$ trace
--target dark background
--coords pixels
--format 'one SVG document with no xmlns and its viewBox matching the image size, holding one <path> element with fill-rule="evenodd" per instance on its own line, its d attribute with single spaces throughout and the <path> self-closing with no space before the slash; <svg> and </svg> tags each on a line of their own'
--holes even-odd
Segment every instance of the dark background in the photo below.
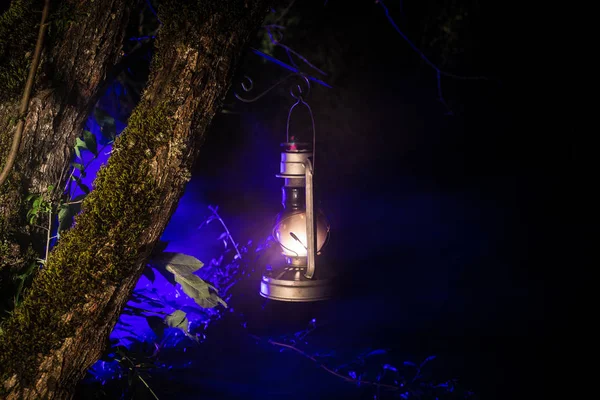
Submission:
<svg viewBox="0 0 600 400">
<path fill-rule="evenodd" d="M 385 2 L 401 29 L 437 64 L 443 63 L 440 47 L 426 45 L 439 35 L 438 15 L 466 6 L 469 15 L 452 46 L 463 50 L 447 59 L 444 67 L 457 74 L 487 76 L 487 81 L 442 80 L 444 95 L 455 115 L 445 116 L 447 110 L 437 99 L 435 73 L 390 26 L 380 6 L 372 1 L 309 1 L 296 2 L 293 11 L 300 21 L 286 33 L 284 42 L 327 71 L 332 90 L 314 85 L 308 100 L 314 111 L 317 130 L 317 181 L 320 199 L 332 223 L 331 239 L 323 257 L 341 273 L 339 298 L 326 302 L 310 304 L 268 303 L 258 296 L 258 279 L 240 283 L 236 309 L 245 313 L 248 331 L 256 335 L 271 336 L 302 329 L 312 317 L 320 323 L 313 340 L 336 351 L 386 347 L 398 359 L 418 360 L 436 353 L 435 368 L 441 379 L 457 377 L 485 399 L 540 398 L 542 370 L 538 344 L 543 343 L 544 283 L 544 245 L 548 237 L 543 213 L 553 184 L 546 159 L 548 140 L 540 139 L 538 124 L 530 117 L 536 98 L 531 88 L 528 49 L 533 45 L 522 27 L 521 11 L 503 2 L 431 1 Z M 208 254 L 212 251 L 208 238 L 196 230 L 210 204 L 217 204 L 235 237 L 258 240 L 268 234 L 273 216 L 279 211 L 281 181 L 273 176 L 278 171 L 279 143 L 284 140 L 287 111 L 292 102 L 286 85 L 253 104 L 242 104 L 229 95 L 226 106 L 236 113 L 217 116 L 180 206 L 165 234 L 165 238 Z M 309 399 L 361 398 L 364 392 L 331 376 L 298 355 L 260 350 L 251 344 L 224 320 L 209 330 L 202 372 L 175 377 L 188 398 Z M 288 73 L 248 52 L 245 56 L 233 89 L 238 90 L 243 74 L 253 77 L 257 92 Z M 311 137 L 306 114 L 294 114 L 292 129 L 297 136 Z"/>
<path fill-rule="evenodd" d="M 263 303 L 256 293 L 258 282 L 248 282 L 245 304 L 249 330 L 265 336 L 303 328 L 312 316 L 325 324 L 319 340 L 336 343 L 336 348 L 388 347 L 396 354 L 420 358 L 436 353 L 441 375 L 460 378 L 485 398 L 538 398 L 542 372 L 537 343 L 542 343 L 544 223 L 542 217 L 550 180 L 545 161 L 545 146 L 528 116 L 532 106 L 524 50 L 528 45 L 515 11 L 498 2 L 405 2 L 404 9 L 387 2 L 401 29 L 419 45 L 436 34 L 434 17 L 443 9 L 462 6 L 469 7 L 469 22 L 462 26 L 457 44 L 464 51 L 447 62 L 450 72 L 489 77 L 481 82 L 442 78 L 443 95 L 455 114 L 449 117 L 438 99 L 435 74 L 391 27 L 379 5 L 369 2 L 301 2 L 300 34 L 283 41 L 318 65 L 320 59 L 333 69 L 332 76 L 322 78 L 335 87 L 331 90 L 313 85 L 310 100 L 317 126 L 317 175 L 320 200 L 332 222 L 332 235 L 324 257 L 341 272 L 340 297 L 327 303 L 310 304 Z M 220 116 L 214 123 L 186 197 L 218 205 L 238 235 L 253 238 L 267 233 L 273 216 L 279 211 L 281 181 L 273 176 L 278 171 L 279 143 L 284 140 L 287 110 L 292 103 L 287 86 L 251 105 L 237 103 L 232 108 L 242 114 Z M 273 378 L 299 398 L 338 398 L 324 389 L 331 386 L 330 377 L 311 377 L 316 367 L 302 360 L 252 358 L 222 361 L 240 366 L 240 375 L 257 365 L 263 379 Z M 247 55 L 240 72 L 252 77 L 258 92 L 288 72 Z M 301 114 L 294 114 L 292 131 L 310 139 L 310 124 Z M 433 48 L 426 52 L 436 64 L 442 60 Z M 307 389 L 304 376 L 316 378 Z M 278 397 L 263 387 L 257 393 Z"/>
</svg>

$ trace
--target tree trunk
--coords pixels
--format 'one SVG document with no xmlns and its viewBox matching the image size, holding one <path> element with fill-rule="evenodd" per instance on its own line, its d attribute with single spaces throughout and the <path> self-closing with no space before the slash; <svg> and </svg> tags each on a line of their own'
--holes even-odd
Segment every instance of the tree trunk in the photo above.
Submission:
<svg viewBox="0 0 600 400">
<path fill-rule="evenodd" d="M 84 376 L 86 370 L 99 358 L 120 313 L 144 268 L 150 252 L 166 226 L 181 196 L 210 121 L 218 110 L 230 85 L 236 61 L 247 40 L 266 15 L 266 1 L 214 0 L 199 2 L 165 1 L 158 15 L 163 23 L 157 41 L 157 52 L 153 59 L 149 83 L 124 132 L 117 140 L 107 166 L 99 171 L 93 191 L 85 198 L 74 228 L 64 234 L 42 270 L 36 277 L 23 302 L 6 321 L 0 334 L 0 378 L 8 399 L 71 398 L 76 383 Z"/>
<path fill-rule="evenodd" d="M 9 292 L 7 278 L 36 258 L 35 252 L 26 250 L 33 245 L 41 257 L 45 232 L 25 225 L 25 197 L 28 193 L 43 194 L 51 184 L 56 186 L 55 193 L 59 195 L 66 179 L 75 140 L 81 134 L 90 112 L 99 97 L 102 84 L 112 68 L 121 58 L 121 46 L 130 14 L 137 2 L 122 0 L 97 0 L 93 2 L 68 1 L 52 3 L 49 32 L 42 64 L 38 71 L 36 83 L 25 120 L 24 130 L 16 162 L 6 183 L 0 187 L 0 290 L 3 294 Z M 13 0 L 11 7 L 0 19 L 0 87 L 12 89 L 0 93 L 0 170 L 4 165 L 15 130 L 23 78 L 27 73 L 28 63 L 18 64 L 34 48 L 41 1 Z M 34 32 L 32 38 L 26 32 Z M 45 226 L 47 222 L 42 219 L 41 223 Z"/>
</svg>

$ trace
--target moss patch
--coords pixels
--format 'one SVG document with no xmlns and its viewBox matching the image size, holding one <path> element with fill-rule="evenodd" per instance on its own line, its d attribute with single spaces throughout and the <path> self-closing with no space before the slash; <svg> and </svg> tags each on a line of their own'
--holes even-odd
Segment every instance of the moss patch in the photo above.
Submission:
<svg viewBox="0 0 600 400">
<path fill-rule="evenodd" d="M 139 261 L 139 238 L 151 221 L 151 211 L 158 206 L 160 197 L 154 180 L 149 172 L 148 158 L 167 142 L 174 128 L 172 109 L 167 102 L 154 108 L 142 103 L 136 109 L 130 118 L 127 130 L 116 140 L 115 149 L 107 166 L 100 170 L 95 181 L 96 189 L 87 197 L 82 205 L 82 212 L 76 219 L 76 226 L 62 236 L 60 244 L 50 255 L 47 264 L 36 277 L 22 304 L 3 325 L 0 334 L 0 378 L 5 378 L 16 373 L 25 384 L 36 373 L 40 362 L 39 356 L 59 347 L 64 339 L 74 334 L 76 327 L 82 324 L 80 313 L 84 304 L 108 285 L 115 285 L 131 273 Z M 65 316 L 71 313 L 75 315 L 66 323 Z M 143 197 L 134 195 L 143 192 Z"/>
</svg>

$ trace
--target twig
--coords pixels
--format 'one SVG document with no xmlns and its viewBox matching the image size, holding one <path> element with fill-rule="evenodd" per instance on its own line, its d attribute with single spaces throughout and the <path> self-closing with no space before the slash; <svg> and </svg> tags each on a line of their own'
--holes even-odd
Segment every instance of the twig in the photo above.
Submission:
<svg viewBox="0 0 600 400">
<path fill-rule="evenodd" d="M 65 193 L 65 191 L 70 198 L 70 188 L 71 180 L 74 174 L 75 169 L 76 168 L 72 167 L 71 172 L 68 178 L 67 179 L 63 193 Z"/>
<path fill-rule="evenodd" d="M 138 372 L 136 375 L 142 382 L 147 388 L 151 393 L 156 400 L 160 400 L 148 384 L 142 377 L 140 373 Z M 128 361 L 129 361 L 132 366 L 133 367 L 130 367 L 131 371 L 136 365 L 130 358 L 123 354 L 123 358 L 124 358 Z"/>
<path fill-rule="evenodd" d="M 52 210 L 50 209 L 48 213 L 48 221 L 47 236 L 47 240 L 45 256 L 45 260 L 47 263 L 50 248 L 51 234 L 52 214 Z"/>
<path fill-rule="evenodd" d="M 275 346 L 286 348 L 292 350 L 313 361 L 319 364 L 320 367 L 329 373 L 345 381 L 356 384 L 361 384 L 374 386 L 380 388 L 385 388 L 393 390 L 397 390 L 401 389 L 399 386 L 391 385 L 351 378 L 343 375 L 329 368 L 320 362 L 315 358 L 307 353 L 301 350 L 294 346 L 283 343 L 274 341 L 269 338 L 268 343 Z M 253 338 L 257 340 L 262 340 L 258 336 L 250 335 Z"/>
<path fill-rule="evenodd" d="M 142 312 L 152 313 L 164 315 L 170 315 L 170 314 L 165 312 L 159 311 L 155 311 L 149 310 L 134 306 L 128 305 L 126 305 L 125 308 L 129 308 L 133 310 L 138 310 Z"/>
<path fill-rule="evenodd" d="M 63 205 L 70 205 L 79 204 L 83 202 L 83 200 L 80 200 L 76 201 L 63 203 Z"/>
<path fill-rule="evenodd" d="M 76 169 L 75 167 L 71 167 L 71 172 L 66 182 L 64 192 L 62 193 L 66 192 L 69 198 L 71 197 L 70 190 L 70 185 Z M 94 154 L 94 157 L 86 163 L 81 165 L 83 165 L 82 170 L 85 171 L 88 166 L 98 158 L 98 156 Z M 112 142 L 104 145 L 96 152 L 100 154 L 106 147 L 112 143 Z M 78 202 L 74 202 L 64 203 L 67 204 L 77 204 L 83 202 L 81 201 L 76 201 Z M 81 157 L 81 160 L 83 164 L 84 162 L 83 157 Z"/>
<path fill-rule="evenodd" d="M 156 18 L 158 22 L 162 25 L 162 23 L 158 16 L 157 12 L 156 11 L 152 5 L 150 0 L 146 0 L 146 3 L 150 11 Z"/>
<path fill-rule="evenodd" d="M 442 70 L 425 55 L 407 36 L 398 26 L 389 13 L 389 10 L 382 0 L 377 0 L 375 4 L 379 4 L 383 8 L 385 15 L 389 22 L 396 31 L 409 45 L 420 57 L 426 64 L 436 71 L 438 99 L 448 110 L 450 114 L 452 113 L 448 105 L 442 95 L 441 82 L 441 75 L 455 79 L 464 80 L 488 80 L 489 78 L 482 76 L 464 76 L 451 73 Z"/>
<path fill-rule="evenodd" d="M 20 144 L 23 131 L 30 98 L 34 80 L 40 61 L 44 38 L 47 27 L 46 21 L 49 11 L 50 0 L 45 0 L 40 27 L 32 61 L 27 80 L 25 86 L 19 110 L 19 119 L 14 137 L 12 142 L 11 149 L 4 167 L 0 175 L 0 186 L 5 182 L 15 162 Z"/>
<path fill-rule="evenodd" d="M 219 221 L 222 225 L 230 241 L 234 247 L 238 256 L 240 260 L 242 259 L 242 255 L 239 251 L 238 247 L 231 234 L 226 225 L 220 216 L 217 211 L 217 208 L 210 206 L 208 207 L 214 215 Z"/>
<path fill-rule="evenodd" d="M 287 14 L 294 4 L 296 0 L 291 0 L 287 7 L 284 9 L 283 9 L 281 13 L 274 22 L 275 24 L 277 23 Z"/>
<path fill-rule="evenodd" d="M 293 54 L 310 67 L 315 70 L 321 74 L 326 76 L 327 74 L 307 60 L 306 58 L 286 45 L 282 44 L 281 41 L 283 39 L 282 27 L 275 25 L 267 25 L 263 27 L 266 29 L 266 30 L 270 40 L 273 45 L 278 46 L 286 50 L 290 58 L 289 53 Z M 279 39 L 274 38 L 272 30 L 276 30 L 279 35 Z"/>
<path fill-rule="evenodd" d="M 84 172 L 86 168 L 98 158 L 98 157 L 99 156 L 94 154 L 94 157 L 86 163 L 84 164 L 83 168 Z M 113 142 L 109 142 L 102 146 L 97 152 L 97 154 L 100 154 L 104 149 L 110 145 L 112 145 Z M 82 160 L 83 162 L 83 157 Z"/>
<path fill-rule="evenodd" d="M 160 400 L 151 388 L 147 383 L 142 377 L 140 373 L 137 374 L 138 377 L 147 388 L 156 400 Z"/>
<path fill-rule="evenodd" d="M 274 57 L 259 50 L 254 48 L 250 48 L 251 51 L 257 55 L 286 69 L 294 73 L 299 74 L 301 73 L 299 69 L 288 64 Z M 323 81 L 319 79 L 309 75 L 303 74 L 310 80 L 328 88 L 332 88 L 332 86 Z"/>
</svg>

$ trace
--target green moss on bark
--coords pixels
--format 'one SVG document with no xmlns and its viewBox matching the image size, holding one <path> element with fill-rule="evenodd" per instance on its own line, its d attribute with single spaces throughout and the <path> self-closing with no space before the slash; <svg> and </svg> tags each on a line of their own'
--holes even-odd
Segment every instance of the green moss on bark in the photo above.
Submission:
<svg viewBox="0 0 600 400">
<path fill-rule="evenodd" d="M 173 111 L 167 102 L 154 108 L 141 103 L 130 118 L 126 131 L 118 138 L 108 165 L 100 170 L 95 182 L 96 188 L 84 201 L 81 214 L 76 217 L 76 226 L 62 236 L 60 245 L 50 254 L 47 264 L 37 276 L 23 303 L 3 325 L 3 332 L 11 331 L 10 337 L 0 331 L 0 378 L 4 379 L 15 374 L 25 382 L 37 372 L 41 355 L 59 347 L 64 339 L 73 335 L 82 322 L 83 305 L 108 286 L 117 284 L 130 273 L 143 255 L 139 254 L 139 237 L 150 224 L 152 212 L 159 207 L 160 193 L 155 189 L 156 183 L 149 170 L 151 164 L 148 159 L 167 142 L 174 128 Z M 135 196 L 142 192 L 148 195 Z"/>
</svg>

